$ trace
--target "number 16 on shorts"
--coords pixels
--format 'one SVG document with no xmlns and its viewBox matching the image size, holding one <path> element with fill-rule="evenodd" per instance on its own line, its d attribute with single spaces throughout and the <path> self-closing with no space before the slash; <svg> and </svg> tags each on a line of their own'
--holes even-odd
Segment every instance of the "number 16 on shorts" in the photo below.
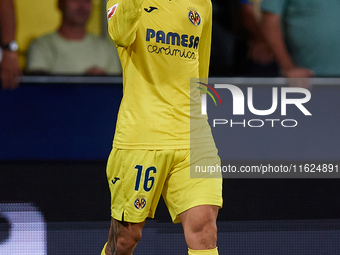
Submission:
<svg viewBox="0 0 340 255">
<path fill-rule="evenodd" d="M 141 187 L 144 189 L 144 191 L 149 192 L 152 188 L 154 184 L 155 178 L 152 174 L 156 174 L 157 169 L 153 166 L 146 168 L 145 172 L 144 169 L 143 165 L 136 165 L 135 168 L 137 170 L 135 186 L 135 191 L 139 191 Z M 143 171 L 144 173 L 144 181 L 142 185 L 142 187 L 141 186 Z"/>
</svg>

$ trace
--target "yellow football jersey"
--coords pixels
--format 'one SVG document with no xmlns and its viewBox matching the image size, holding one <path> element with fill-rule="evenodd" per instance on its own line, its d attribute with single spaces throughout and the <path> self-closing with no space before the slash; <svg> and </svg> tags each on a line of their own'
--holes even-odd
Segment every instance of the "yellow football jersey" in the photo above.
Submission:
<svg viewBox="0 0 340 255">
<path fill-rule="evenodd" d="M 189 82 L 191 78 L 208 78 L 211 41 L 212 19 L 212 6 L 210 0 L 109 0 L 107 4 L 108 24 L 109 34 L 116 44 L 123 69 L 123 96 L 118 116 L 114 142 L 116 148 L 129 149 L 180 149 L 189 148 L 195 145 L 214 144 L 206 116 L 202 115 L 198 112 L 193 115 L 190 104 L 194 102 L 200 110 L 200 91 L 196 88 L 198 84 Z"/>
</svg>

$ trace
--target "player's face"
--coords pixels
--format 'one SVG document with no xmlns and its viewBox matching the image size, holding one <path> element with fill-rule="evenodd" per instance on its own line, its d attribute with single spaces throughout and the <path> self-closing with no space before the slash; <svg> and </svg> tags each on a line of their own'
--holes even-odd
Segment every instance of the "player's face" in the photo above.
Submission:
<svg viewBox="0 0 340 255">
<path fill-rule="evenodd" d="M 85 26 L 90 16 L 92 8 L 92 0 L 62 0 L 61 9 L 63 13 L 63 18 L 74 25 Z"/>
</svg>

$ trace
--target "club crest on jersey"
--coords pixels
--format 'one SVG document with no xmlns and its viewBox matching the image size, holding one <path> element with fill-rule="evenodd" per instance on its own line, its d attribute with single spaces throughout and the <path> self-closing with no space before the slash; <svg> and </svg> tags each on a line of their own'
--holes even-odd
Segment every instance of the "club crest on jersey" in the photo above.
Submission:
<svg viewBox="0 0 340 255">
<path fill-rule="evenodd" d="M 189 10 L 188 17 L 191 23 L 196 26 L 199 26 L 201 22 L 201 18 L 197 11 L 195 9 L 191 8 Z"/>
<path fill-rule="evenodd" d="M 108 9 L 107 16 L 108 20 L 110 20 L 115 13 L 118 6 L 118 3 L 112 6 L 112 7 Z"/>
<path fill-rule="evenodd" d="M 146 202 L 145 198 L 141 197 L 139 197 L 134 201 L 134 205 L 136 209 L 140 209 L 139 210 L 144 208 L 146 204 Z"/>
</svg>

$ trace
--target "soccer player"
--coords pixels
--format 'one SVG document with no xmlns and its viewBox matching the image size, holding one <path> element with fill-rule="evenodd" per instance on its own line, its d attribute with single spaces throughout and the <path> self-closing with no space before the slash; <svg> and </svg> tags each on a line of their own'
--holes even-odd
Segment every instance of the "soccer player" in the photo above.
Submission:
<svg viewBox="0 0 340 255">
<path fill-rule="evenodd" d="M 191 79 L 202 82 L 208 75 L 211 40 L 212 5 L 210 0 L 108 0 L 107 5 L 109 35 L 116 43 L 123 70 L 123 97 L 119 111 L 113 146 L 107 165 L 107 175 L 111 196 L 111 224 L 108 240 L 100 254 L 132 254 L 142 234 L 142 230 L 146 217 L 153 217 L 161 194 L 164 199 L 174 223 L 182 222 L 189 254 L 200 254 L 213 255 L 218 254 L 216 245 L 217 237 L 216 219 L 222 203 L 222 178 L 191 178 L 190 167 L 221 164 L 215 144 L 205 115 L 200 114 L 201 97 L 197 82 L 191 82 Z"/>
</svg>

